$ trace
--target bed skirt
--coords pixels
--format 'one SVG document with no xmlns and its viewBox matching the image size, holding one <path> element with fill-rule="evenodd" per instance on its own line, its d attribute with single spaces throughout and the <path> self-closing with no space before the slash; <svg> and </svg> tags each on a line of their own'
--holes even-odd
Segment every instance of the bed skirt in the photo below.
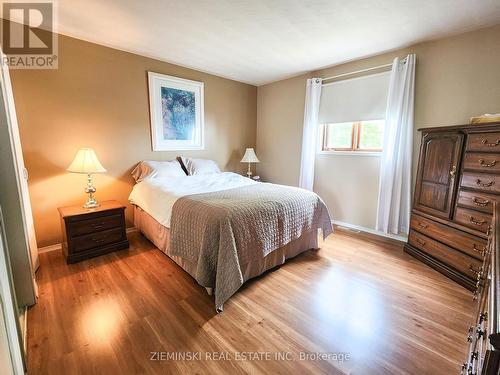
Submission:
<svg viewBox="0 0 500 375">
<path fill-rule="evenodd" d="M 255 260 L 246 264 L 240 264 L 241 271 L 245 282 L 250 279 L 260 275 L 266 271 L 285 263 L 287 259 L 292 258 L 305 251 L 318 248 L 318 232 L 314 230 L 305 234 L 284 246 L 273 251 L 266 256 Z M 194 277 L 195 265 L 191 262 L 185 259 L 170 254 L 169 250 L 170 232 L 169 228 L 162 225 L 146 212 L 134 204 L 134 226 L 160 250 L 167 255 L 176 263 L 189 274 Z M 210 296 L 213 291 L 211 288 L 204 286 Z"/>
</svg>

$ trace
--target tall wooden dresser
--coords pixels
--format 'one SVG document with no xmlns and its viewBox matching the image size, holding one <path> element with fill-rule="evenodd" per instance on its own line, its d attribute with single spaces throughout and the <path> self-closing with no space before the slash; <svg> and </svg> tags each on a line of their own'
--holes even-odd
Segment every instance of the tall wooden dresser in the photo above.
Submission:
<svg viewBox="0 0 500 375">
<path fill-rule="evenodd" d="M 500 123 L 489 124 L 454 126 L 420 129 L 422 137 L 408 242 L 405 246 L 405 251 L 446 275 L 470 290 L 475 291 L 487 248 L 487 242 L 492 222 L 493 210 L 493 203 L 500 199 Z"/>
<path fill-rule="evenodd" d="M 498 375 L 500 371 L 500 309 L 499 311 L 500 297 L 499 291 L 500 285 L 500 279 L 499 275 L 500 269 L 500 204 L 495 203 L 492 230 L 489 237 L 489 242 L 485 256 L 477 281 L 477 289 L 475 293 L 477 304 L 475 320 L 469 328 L 467 336 L 468 347 L 461 373 L 463 375 Z"/>
</svg>

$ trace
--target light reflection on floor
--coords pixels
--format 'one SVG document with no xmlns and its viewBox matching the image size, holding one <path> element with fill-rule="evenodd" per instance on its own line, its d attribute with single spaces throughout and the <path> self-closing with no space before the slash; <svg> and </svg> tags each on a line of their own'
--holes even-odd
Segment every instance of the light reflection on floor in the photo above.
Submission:
<svg viewBox="0 0 500 375">
<path fill-rule="evenodd" d="M 81 317 L 81 331 L 84 332 L 86 339 L 94 345 L 111 344 L 120 332 L 122 312 L 118 304 L 110 297 L 105 298 L 101 298 L 93 302 L 89 305 L 85 307 L 84 311 Z"/>
<path fill-rule="evenodd" d="M 344 352 L 349 351 L 353 357 L 363 357 L 371 351 L 371 346 L 380 338 L 386 318 L 382 296 L 375 285 L 366 280 L 353 278 L 352 273 L 348 274 L 340 268 L 336 267 L 332 269 L 316 282 L 316 289 L 314 295 L 314 314 L 321 322 L 321 326 L 318 332 L 323 340 L 329 344 L 335 346 L 342 341 L 342 346 L 335 349 Z"/>
</svg>

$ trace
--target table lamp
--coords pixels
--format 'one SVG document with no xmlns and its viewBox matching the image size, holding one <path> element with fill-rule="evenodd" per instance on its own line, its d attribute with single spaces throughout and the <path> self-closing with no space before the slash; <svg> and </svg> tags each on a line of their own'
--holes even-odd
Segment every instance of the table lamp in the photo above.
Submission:
<svg viewBox="0 0 500 375">
<path fill-rule="evenodd" d="M 250 179 L 252 175 L 251 168 L 251 163 L 258 163 L 260 162 L 255 153 L 254 149 L 252 148 L 246 148 L 245 154 L 241 160 L 242 163 L 248 163 L 248 170 L 246 174 Z"/>
<path fill-rule="evenodd" d="M 87 174 L 87 185 L 84 191 L 88 194 L 88 198 L 86 202 L 83 207 L 86 208 L 91 208 L 98 207 L 99 204 L 93 195 L 96 191 L 96 189 L 93 185 L 92 180 L 92 174 L 106 172 L 106 170 L 99 161 L 93 149 L 89 148 L 80 148 L 76 154 L 75 158 L 67 169 L 67 171 L 74 173 L 78 173 Z"/>
</svg>

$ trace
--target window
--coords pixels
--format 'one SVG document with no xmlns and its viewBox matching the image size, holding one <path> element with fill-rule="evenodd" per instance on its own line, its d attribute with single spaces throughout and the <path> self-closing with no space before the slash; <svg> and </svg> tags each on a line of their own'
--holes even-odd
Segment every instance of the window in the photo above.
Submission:
<svg viewBox="0 0 500 375">
<path fill-rule="evenodd" d="M 384 120 L 372 120 L 368 121 L 348 122 L 323 124 L 323 135 L 322 150 L 325 151 L 381 152 L 383 141 Z"/>
</svg>

